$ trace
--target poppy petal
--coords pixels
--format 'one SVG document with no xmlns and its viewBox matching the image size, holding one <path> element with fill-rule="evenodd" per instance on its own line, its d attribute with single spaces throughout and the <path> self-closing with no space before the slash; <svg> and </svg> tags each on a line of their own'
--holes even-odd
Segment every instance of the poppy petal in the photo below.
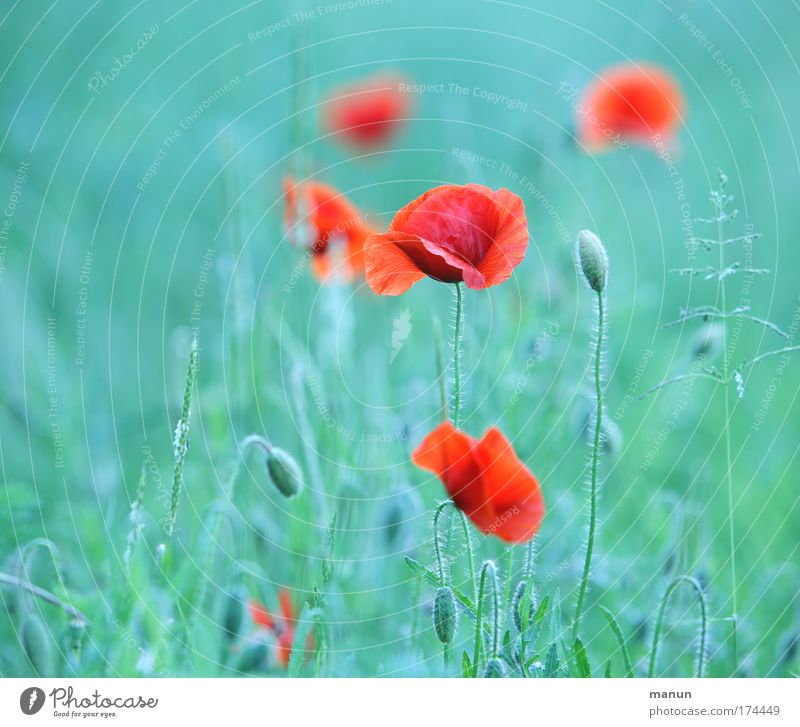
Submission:
<svg viewBox="0 0 800 727">
<path fill-rule="evenodd" d="M 414 242 L 421 245 L 419 238 L 411 238 L 406 233 L 388 232 L 370 236 L 364 244 L 364 263 L 365 277 L 370 287 L 376 294 L 389 295 L 399 295 L 405 292 L 414 284 L 426 276 L 402 248 L 399 243 L 407 243 Z"/>
<path fill-rule="evenodd" d="M 274 620 L 267 610 L 265 606 L 256 600 L 250 600 L 248 603 L 248 609 L 251 620 L 256 625 L 269 630 L 275 630 L 275 624 Z"/>
<path fill-rule="evenodd" d="M 419 467 L 437 475 L 442 481 L 448 494 L 457 506 L 482 530 L 486 530 L 495 520 L 495 512 L 484 491 L 479 463 L 476 459 L 473 450 L 476 443 L 472 437 L 457 429 L 449 422 L 443 422 L 427 435 L 412 455 L 412 461 Z"/>
<path fill-rule="evenodd" d="M 515 267 L 524 259 L 529 239 L 527 221 L 522 200 L 507 189 L 500 189 L 494 193 L 495 211 L 495 224 L 494 243 L 478 266 L 479 270 L 485 278 L 487 285 L 494 285 L 505 281 L 510 277 Z"/>
<path fill-rule="evenodd" d="M 497 514 L 494 531 L 497 536 L 508 542 L 526 542 L 537 532 L 545 512 L 544 500 L 537 480 L 517 456 L 507 438 L 497 428 L 490 428 L 475 446 L 475 453 L 482 466 L 483 487 Z"/>
</svg>

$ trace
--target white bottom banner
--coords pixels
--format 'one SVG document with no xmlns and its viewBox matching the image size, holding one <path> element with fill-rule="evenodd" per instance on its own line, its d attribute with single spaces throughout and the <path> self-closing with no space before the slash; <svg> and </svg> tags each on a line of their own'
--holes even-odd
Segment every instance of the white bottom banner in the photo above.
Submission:
<svg viewBox="0 0 800 727">
<path fill-rule="evenodd" d="M 273 724 L 327 724 L 327 720 L 351 725 L 405 725 L 409 719 L 424 719 L 424 724 L 453 724 L 453 719 L 466 718 L 469 724 L 577 724 L 578 719 L 592 725 L 637 726 L 651 724 L 800 725 L 800 681 L 788 679 L 684 679 L 522 680 L 344 679 L 338 680 L 256 679 L 0 679 L 0 726 L 103 721 L 114 724 L 181 725 L 197 719 L 202 724 L 224 721 L 226 725 Z"/>
</svg>

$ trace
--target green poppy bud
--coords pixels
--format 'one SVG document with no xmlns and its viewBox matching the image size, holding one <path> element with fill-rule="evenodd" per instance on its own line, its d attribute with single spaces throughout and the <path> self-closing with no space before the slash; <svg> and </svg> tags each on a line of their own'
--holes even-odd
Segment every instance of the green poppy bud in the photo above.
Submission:
<svg viewBox="0 0 800 727">
<path fill-rule="evenodd" d="M 609 265 L 606 251 L 600 239 L 592 232 L 588 230 L 583 230 L 578 233 L 576 246 L 578 258 L 581 270 L 590 288 L 599 293 L 603 291 L 606 285 Z"/>
<path fill-rule="evenodd" d="M 19 638 L 26 655 L 37 676 L 44 677 L 53 675 L 53 657 L 52 640 L 46 626 L 38 616 L 28 615 L 23 620 L 19 629 Z"/>
<path fill-rule="evenodd" d="M 269 651 L 267 642 L 262 638 L 258 638 L 247 642 L 242 649 L 236 666 L 237 670 L 243 673 L 249 673 L 258 672 L 264 670 L 267 664 L 267 659 Z"/>
<path fill-rule="evenodd" d="M 226 640 L 233 641 L 240 634 L 245 612 L 245 595 L 243 591 L 240 587 L 234 587 L 226 595 L 223 616 L 223 627 Z"/>
<path fill-rule="evenodd" d="M 272 447 L 266 457 L 266 465 L 270 479 L 279 491 L 287 498 L 292 498 L 298 495 L 303 489 L 303 477 L 301 469 L 292 456 L 282 449 Z"/>
<path fill-rule="evenodd" d="M 501 659 L 495 657 L 487 660 L 486 666 L 484 672 L 484 678 L 504 678 L 506 672 L 505 667 Z"/>
<path fill-rule="evenodd" d="M 436 590 L 433 612 L 433 618 L 434 626 L 438 639 L 444 644 L 450 643 L 453 639 L 457 628 L 458 620 L 458 612 L 452 590 L 448 587 L 441 587 Z"/>
</svg>

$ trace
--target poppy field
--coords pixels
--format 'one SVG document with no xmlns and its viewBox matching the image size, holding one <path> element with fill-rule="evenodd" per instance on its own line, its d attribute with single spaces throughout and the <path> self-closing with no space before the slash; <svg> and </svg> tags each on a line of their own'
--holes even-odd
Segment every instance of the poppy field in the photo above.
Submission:
<svg viewBox="0 0 800 727">
<path fill-rule="evenodd" d="M 205 4 L 183 0 L 128 5 L 101 1 L 89 6 L 48 2 L 12 5 L 1 17 L 0 300 L 3 309 L 0 405 L 0 675 L 7 677 L 791 677 L 800 674 L 800 494 L 798 487 L 800 360 L 798 77 L 800 10 L 789 2 L 541 2 L 377 0 Z"/>
</svg>

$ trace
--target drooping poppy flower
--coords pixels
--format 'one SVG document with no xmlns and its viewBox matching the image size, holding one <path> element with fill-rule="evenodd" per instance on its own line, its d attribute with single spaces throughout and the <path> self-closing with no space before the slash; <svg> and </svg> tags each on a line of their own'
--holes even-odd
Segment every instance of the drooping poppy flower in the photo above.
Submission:
<svg viewBox="0 0 800 727">
<path fill-rule="evenodd" d="M 400 91 L 406 81 L 400 77 L 388 75 L 379 75 L 354 84 L 339 87 L 327 96 L 323 108 L 322 120 L 324 128 L 352 146 L 362 149 L 371 149 L 385 145 L 399 129 L 410 112 L 410 96 Z"/>
<path fill-rule="evenodd" d="M 274 616 L 268 612 L 265 606 L 256 600 L 251 600 L 248 604 L 248 608 L 252 622 L 258 627 L 265 629 L 276 636 L 276 656 L 278 661 L 284 668 L 288 666 L 297 624 L 297 619 L 288 589 L 281 589 L 279 592 L 280 616 Z M 314 647 L 313 635 L 309 634 L 306 644 L 306 649 L 311 651 Z"/>
<path fill-rule="evenodd" d="M 523 202 L 518 196 L 505 189 L 494 191 L 480 184 L 440 186 L 430 190 L 407 205 L 396 214 L 387 232 L 371 236 L 364 245 L 365 277 L 375 294 L 398 295 L 426 276 L 448 283 L 463 282 L 470 288 L 481 289 L 501 283 L 510 277 L 513 269 L 524 257 L 528 242 L 528 232 Z"/>
<path fill-rule="evenodd" d="M 412 460 L 418 467 L 434 473 L 441 479 L 450 498 L 473 522 L 484 534 L 492 534 L 508 543 L 522 543 L 530 540 L 537 531 L 544 515 L 545 507 L 538 481 L 519 459 L 505 436 L 497 428 L 490 428 L 479 441 L 457 429 L 449 422 L 442 422 L 426 437 L 412 455 Z"/>
<path fill-rule="evenodd" d="M 649 64 L 622 64 L 606 70 L 585 90 L 576 109 L 581 143 L 592 149 L 602 149 L 624 139 L 650 145 L 657 135 L 671 139 L 680 125 L 685 104 L 683 94 L 676 79 L 665 69 Z"/>
<path fill-rule="evenodd" d="M 310 250 L 312 271 L 318 280 L 325 281 L 335 278 L 348 283 L 363 272 L 363 246 L 366 239 L 376 232 L 376 228 L 367 223 L 366 219 L 348 199 L 331 186 L 318 182 L 294 183 L 290 177 L 284 182 L 286 198 L 285 223 L 288 230 L 308 230 L 304 240 Z"/>
</svg>

